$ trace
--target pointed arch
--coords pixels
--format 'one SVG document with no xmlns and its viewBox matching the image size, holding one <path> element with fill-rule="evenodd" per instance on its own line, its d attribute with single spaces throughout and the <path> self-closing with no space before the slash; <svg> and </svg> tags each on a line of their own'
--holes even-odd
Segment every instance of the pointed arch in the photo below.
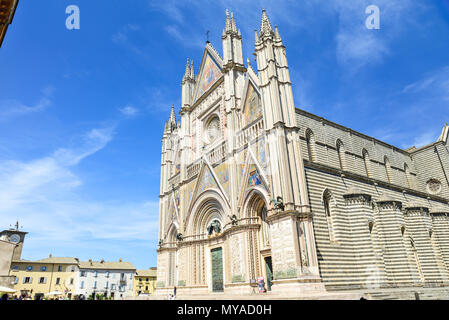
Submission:
<svg viewBox="0 0 449 320">
<path fill-rule="evenodd" d="M 269 196 L 265 189 L 259 186 L 256 186 L 249 189 L 246 193 L 244 198 L 243 215 L 245 218 L 255 217 L 259 218 L 259 221 L 261 225 L 260 234 L 260 242 L 264 248 L 271 246 L 271 235 L 269 223 L 267 222 L 268 212 Z"/>
<path fill-rule="evenodd" d="M 390 162 L 387 156 L 384 157 L 384 162 L 386 173 L 387 179 L 389 183 L 393 183 L 392 182 L 391 167 Z"/>
<path fill-rule="evenodd" d="M 325 217 L 327 221 L 330 242 L 334 242 L 336 241 L 334 225 L 335 215 L 335 200 L 332 193 L 329 189 L 325 189 L 322 196 L 322 200 L 324 209 Z"/>
<path fill-rule="evenodd" d="M 368 178 L 369 176 L 369 179 L 372 175 L 371 174 L 370 159 L 368 151 L 365 149 L 362 150 L 362 155 L 364 163 L 365 171 Z"/>
<path fill-rule="evenodd" d="M 405 162 L 404 164 L 404 168 L 405 178 L 406 178 L 407 184 L 409 188 L 413 188 L 412 182 L 411 179 L 410 171 L 408 166 Z"/>
<path fill-rule="evenodd" d="M 339 139 L 337 139 L 336 144 L 337 151 L 340 168 L 343 172 L 344 171 L 346 166 L 345 160 L 345 148 L 343 142 Z"/>
<path fill-rule="evenodd" d="M 226 218 L 229 214 L 229 208 L 226 201 L 218 190 L 213 189 L 209 189 L 202 193 L 195 201 L 189 214 L 186 218 L 185 227 L 188 235 L 197 236 L 205 236 L 208 223 L 215 219 L 217 220 L 224 226 Z"/>
<path fill-rule="evenodd" d="M 315 161 L 316 157 L 315 156 L 315 139 L 313 131 L 309 128 L 307 128 L 305 132 L 305 136 L 307 148 L 308 156 L 308 160 L 312 162 Z"/>
</svg>

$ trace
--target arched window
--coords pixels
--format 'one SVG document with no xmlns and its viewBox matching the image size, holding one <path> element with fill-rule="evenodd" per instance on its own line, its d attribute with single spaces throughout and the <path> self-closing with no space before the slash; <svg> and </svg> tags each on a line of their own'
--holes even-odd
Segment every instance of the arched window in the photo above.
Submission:
<svg viewBox="0 0 449 320">
<path fill-rule="evenodd" d="M 340 168 L 341 170 L 345 170 L 345 151 L 344 146 L 341 140 L 337 140 L 337 142 L 336 144 L 338 156 Z"/>
<path fill-rule="evenodd" d="M 374 222 L 372 221 L 370 221 L 368 225 L 370 234 L 372 233 L 374 225 Z"/>
<path fill-rule="evenodd" d="M 371 177 L 370 166 L 370 160 L 368 152 L 365 148 L 364 150 L 363 148 L 362 153 L 364 164 L 365 169 L 367 177 Z"/>
<path fill-rule="evenodd" d="M 331 242 L 335 241 L 335 237 L 333 221 L 334 217 L 331 211 L 332 195 L 330 191 L 326 190 L 323 195 L 323 203 L 324 207 L 325 215 L 327 222 L 329 233 L 329 237 Z"/>
<path fill-rule="evenodd" d="M 386 172 L 387 179 L 390 184 L 392 182 L 391 171 L 391 166 L 389 160 L 387 156 L 385 156 L 384 159 L 385 168 Z"/>
<path fill-rule="evenodd" d="M 405 162 L 404 166 L 404 170 L 407 183 L 409 188 L 412 188 L 412 184 L 411 180 L 410 171 L 408 166 Z"/>
<path fill-rule="evenodd" d="M 307 147 L 308 157 L 309 161 L 314 161 L 315 159 L 314 149 L 315 145 L 315 141 L 313 132 L 309 129 L 306 130 L 306 136 L 305 134 Z"/>
</svg>

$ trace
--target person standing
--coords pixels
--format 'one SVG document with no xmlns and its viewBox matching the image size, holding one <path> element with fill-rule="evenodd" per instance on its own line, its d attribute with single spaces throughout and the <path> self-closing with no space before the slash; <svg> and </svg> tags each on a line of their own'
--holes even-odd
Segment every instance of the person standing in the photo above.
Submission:
<svg viewBox="0 0 449 320">
<path fill-rule="evenodd" d="M 174 286 L 174 298 L 176 298 L 177 288 L 178 287 Z"/>
</svg>

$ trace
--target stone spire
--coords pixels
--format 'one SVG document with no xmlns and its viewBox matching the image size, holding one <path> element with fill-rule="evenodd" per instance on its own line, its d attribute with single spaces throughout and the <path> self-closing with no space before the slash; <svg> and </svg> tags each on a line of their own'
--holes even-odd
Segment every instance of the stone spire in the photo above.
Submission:
<svg viewBox="0 0 449 320">
<path fill-rule="evenodd" d="M 190 77 L 193 81 L 195 79 L 195 75 L 194 68 L 193 60 L 191 61 L 190 72 Z"/>
<path fill-rule="evenodd" d="M 226 10 L 226 18 L 225 27 L 223 30 L 222 37 L 226 37 L 226 34 L 230 34 L 237 35 L 235 34 L 241 35 L 239 30 L 237 28 L 233 13 L 232 12 L 230 16 L 228 10 Z"/>
<path fill-rule="evenodd" d="M 222 34 L 223 53 L 224 73 L 232 66 L 236 64 L 243 67 L 242 41 L 242 37 L 240 31 L 237 27 L 234 17 L 234 14 L 229 15 L 229 11 L 226 9 L 226 18 L 225 27 Z"/>
<path fill-rule="evenodd" d="M 446 142 L 448 139 L 449 131 L 449 127 L 447 123 L 445 123 L 444 128 L 443 126 L 442 132 L 440 136 L 437 141 L 440 142 L 438 141 Z"/>
<path fill-rule="evenodd" d="M 172 105 L 169 121 L 170 126 L 172 130 L 177 126 L 175 113 L 174 109 L 174 105 Z"/>
<path fill-rule="evenodd" d="M 278 27 L 276 25 L 275 27 L 275 39 L 279 41 L 282 41 L 281 37 L 279 33 Z"/>
<path fill-rule="evenodd" d="M 262 18 L 260 30 L 260 37 L 261 37 L 266 34 L 269 35 L 273 35 L 274 32 L 271 24 L 264 8 L 262 10 Z"/>
<path fill-rule="evenodd" d="M 237 32 L 237 28 L 236 23 L 235 21 L 233 11 L 231 14 L 231 29 L 233 32 Z"/>
<path fill-rule="evenodd" d="M 226 10 L 226 17 L 225 28 L 223 33 L 231 32 L 232 30 L 231 20 L 229 16 L 229 12 L 227 8 Z"/>
<path fill-rule="evenodd" d="M 185 73 L 183 77 L 183 81 L 185 81 L 185 80 L 190 78 L 190 73 L 191 73 L 190 69 L 189 58 L 187 58 L 186 69 L 185 68 Z"/>
</svg>

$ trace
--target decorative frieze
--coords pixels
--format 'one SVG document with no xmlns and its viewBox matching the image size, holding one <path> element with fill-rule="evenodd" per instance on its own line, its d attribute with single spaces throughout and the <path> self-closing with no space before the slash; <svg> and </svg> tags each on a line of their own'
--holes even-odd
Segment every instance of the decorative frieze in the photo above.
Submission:
<svg viewBox="0 0 449 320">
<path fill-rule="evenodd" d="M 379 210 L 401 210 L 402 208 L 402 202 L 397 200 L 392 199 L 392 198 L 385 194 L 381 196 L 376 202 L 378 206 Z"/>
<path fill-rule="evenodd" d="M 368 193 L 364 192 L 357 188 L 353 186 L 350 186 L 348 190 L 343 196 L 347 205 L 353 205 L 357 204 L 362 205 L 371 205 L 371 197 Z"/>
</svg>

